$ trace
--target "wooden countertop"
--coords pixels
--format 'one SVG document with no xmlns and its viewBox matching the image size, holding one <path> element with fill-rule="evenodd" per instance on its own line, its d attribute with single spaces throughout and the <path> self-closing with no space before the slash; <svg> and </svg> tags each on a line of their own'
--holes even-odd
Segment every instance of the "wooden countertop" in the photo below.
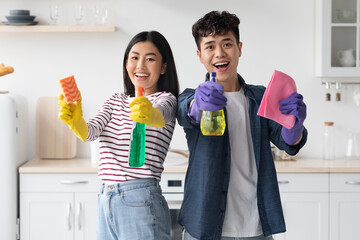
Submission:
<svg viewBox="0 0 360 240">
<path fill-rule="evenodd" d="M 94 163 L 89 159 L 83 158 L 75 158 L 73 159 L 35 159 L 28 161 L 19 167 L 19 173 L 23 174 L 30 173 L 98 173 L 98 164 Z M 177 165 L 172 165 L 168 166 L 165 164 L 164 172 L 169 173 L 185 173 L 187 168 L 187 162 Z"/>
<path fill-rule="evenodd" d="M 19 167 L 19 173 L 97 173 L 98 169 L 98 164 L 92 163 L 90 159 L 80 158 L 76 158 L 72 159 L 34 159 L 29 161 L 25 163 Z"/>
<path fill-rule="evenodd" d="M 275 165 L 278 173 L 360 173 L 360 159 L 347 159 L 327 160 L 317 159 L 297 159 L 294 161 L 275 161 Z M 58 160 L 52 160 L 34 159 L 27 162 L 19 168 L 19 173 L 23 174 L 30 173 L 97 173 L 98 169 L 98 165 L 93 163 L 89 160 L 91 159 L 79 158 L 74 159 Z M 174 164 L 170 165 L 165 165 L 164 173 L 185 173 L 187 168 L 187 163 L 182 163 L 178 165 Z"/>
<path fill-rule="evenodd" d="M 278 173 L 360 173 L 360 159 L 343 159 L 329 160 L 317 159 L 295 159 L 295 161 L 275 161 L 276 169 Z"/>
</svg>

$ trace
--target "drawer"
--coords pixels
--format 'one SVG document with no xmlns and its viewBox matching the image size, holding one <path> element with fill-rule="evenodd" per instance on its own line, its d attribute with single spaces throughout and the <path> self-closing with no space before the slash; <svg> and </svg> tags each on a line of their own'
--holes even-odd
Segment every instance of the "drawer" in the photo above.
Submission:
<svg viewBox="0 0 360 240">
<path fill-rule="evenodd" d="M 329 187 L 328 180 L 328 174 L 324 174 L 318 173 L 315 174 L 311 173 L 290 173 L 292 174 L 286 173 L 278 173 L 277 175 L 280 192 L 328 192 Z"/>
<path fill-rule="evenodd" d="M 330 174 L 330 192 L 360 192 L 360 174 L 337 174 L 334 173 Z"/>
<path fill-rule="evenodd" d="M 98 174 L 20 174 L 20 192 L 98 192 L 101 186 L 101 182 L 97 175 Z"/>
</svg>

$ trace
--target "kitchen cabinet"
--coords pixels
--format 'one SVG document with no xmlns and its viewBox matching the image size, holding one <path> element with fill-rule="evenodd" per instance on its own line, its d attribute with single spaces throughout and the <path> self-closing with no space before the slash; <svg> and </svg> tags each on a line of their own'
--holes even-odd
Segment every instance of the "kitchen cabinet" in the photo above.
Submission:
<svg viewBox="0 0 360 240">
<path fill-rule="evenodd" d="M 358 228 L 360 225 L 360 174 L 330 174 L 330 236 L 329 240 L 343 240 L 354 239 L 354 236 L 358 236 Z"/>
<path fill-rule="evenodd" d="M 359 16 L 360 2 L 359 0 L 316 0 L 316 7 L 315 42 L 316 52 L 315 56 L 316 68 L 316 75 L 320 77 L 360 77 L 360 43 L 360 20 Z"/>
<path fill-rule="evenodd" d="M 283 210 L 287 230 L 285 233 L 274 235 L 275 240 L 301 240 L 305 239 L 318 240 L 328 240 L 328 188 L 328 174 L 278 174 L 278 180 Z"/>
<path fill-rule="evenodd" d="M 279 186 L 287 230 L 285 233 L 273 235 L 276 240 L 295 240 L 299 239 L 324 240 L 344 240 L 353 239 L 357 234 L 357 228 L 360 224 L 360 161 L 354 160 L 348 160 L 296 159 L 296 161 L 275 161 Z M 98 166 L 87 159 L 50 160 L 34 159 L 26 163 L 19 168 L 20 178 L 20 232 L 22 240 L 63 239 L 69 240 L 78 239 L 91 239 L 95 238 L 96 197 L 101 185 L 97 175 Z M 186 162 L 179 162 L 173 165 L 169 160 L 165 167 L 163 177 L 160 183 L 172 213 L 172 217 L 176 218 L 180 207 L 183 195 L 183 185 L 187 166 Z M 173 221 L 173 232 L 181 233 L 181 228 Z M 69 230 L 69 223 L 71 223 L 71 230 Z M 68 210 L 73 213 L 68 215 Z"/>
<path fill-rule="evenodd" d="M 18 26 L 0 25 L 0 33 L 3 32 L 84 32 L 113 32 L 117 31 L 115 26 L 101 25 L 68 25 L 70 26 L 64 25 L 42 25 L 22 26 Z"/>
<path fill-rule="evenodd" d="M 20 236 L 22 240 L 46 240 L 50 239 L 67 240 L 88 240 L 95 239 L 96 231 L 97 195 L 100 188 L 100 182 L 96 174 L 20 174 Z"/>
</svg>

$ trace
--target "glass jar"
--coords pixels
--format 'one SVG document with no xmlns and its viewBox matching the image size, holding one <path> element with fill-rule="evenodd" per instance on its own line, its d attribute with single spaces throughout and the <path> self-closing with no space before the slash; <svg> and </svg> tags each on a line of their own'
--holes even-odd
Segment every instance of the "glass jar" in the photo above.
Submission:
<svg viewBox="0 0 360 240">
<path fill-rule="evenodd" d="M 331 101 L 331 84 L 328 82 L 326 82 L 325 85 L 325 101 Z"/>
<path fill-rule="evenodd" d="M 335 153 L 334 134 L 334 130 L 333 128 L 334 122 L 324 122 L 324 126 L 323 145 L 323 159 L 328 160 L 333 160 L 335 157 Z"/>
<path fill-rule="evenodd" d="M 336 91 L 335 98 L 336 101 L 341 101 L 341 84 L 340 82 L 336 82 L 335 87 Z"/>
</svg>

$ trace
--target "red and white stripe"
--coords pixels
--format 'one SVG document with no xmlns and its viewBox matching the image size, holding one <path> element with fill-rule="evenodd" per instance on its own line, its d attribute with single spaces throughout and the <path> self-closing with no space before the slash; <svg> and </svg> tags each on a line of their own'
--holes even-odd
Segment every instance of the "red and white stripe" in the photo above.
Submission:
<svg viewBox="0 0 360 240">
<path fill-rule="evenodd" d="M 88 121 L 89 133 L 87 141 L 92 141 L 98 138 L 100 143 L 99 177 L 105 184 L 112 184 L 134 179 L 154 177 L 160 180 L 163 169 L 163 165 L 172 137 L 175 126 L 176 108 L 177 103 L 176 99 L 171 93 L 163 92 L 159 92 L 154 94 L 147 96 L 153 106 L 159 108 L 163 115 L 166 123 L 164 128 L 155 128 L 146 126 L 146 146 L 145 163 L 142 167 L 136 168 L 130 167 L 128 163 L 130 144 L 130 139 L 133 122 L 129 117 L 130 110 L 129 103 L 134 99 L 120 93 L 115 94 L 108 99 L 94 117 Z"/>
</svg>

